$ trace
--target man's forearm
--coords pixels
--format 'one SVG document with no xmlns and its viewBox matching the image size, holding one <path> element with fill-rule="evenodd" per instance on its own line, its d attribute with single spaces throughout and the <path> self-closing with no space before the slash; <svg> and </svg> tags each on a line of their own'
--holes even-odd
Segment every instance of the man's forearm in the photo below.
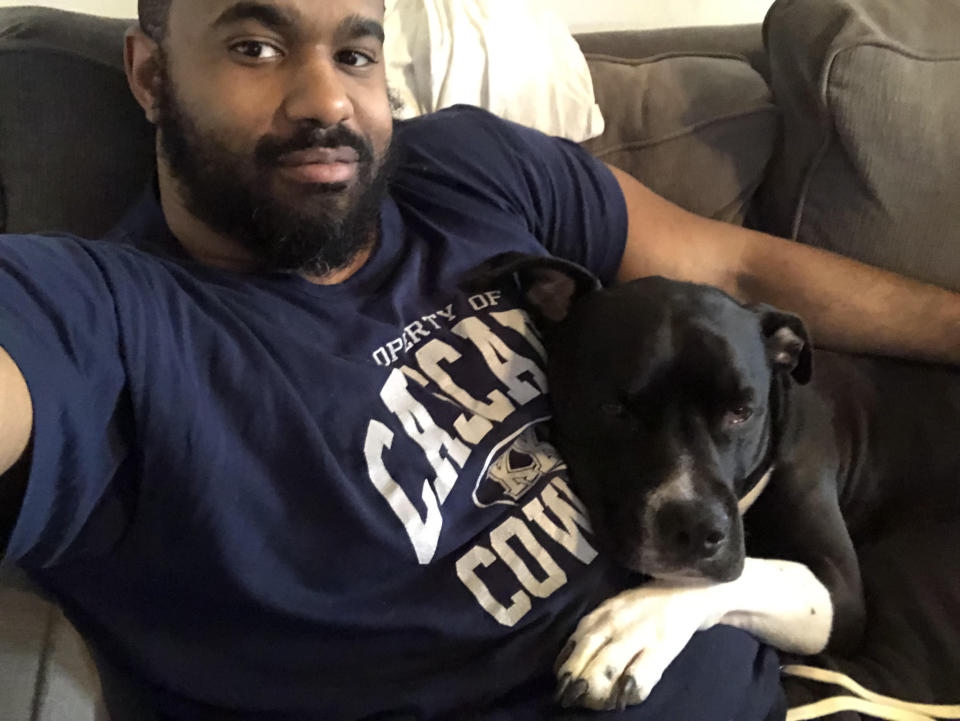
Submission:
<svg viewBox="0 0 960 721">
<path fill-rule="evenodd" d="M 619 281 L 653 275 L 716 286 L 744 301 L 769 303 L 803 316 L 819 346 L 840 350 L 896 356 L 960 364 L 960 295 L 918 282 L 819 249 L 695 215 L 663 199 L 620 170 L 611 168 L 623 191 L 629 218 L 628 237 L 618 274 Z"/>
<path fill-rule="evenodd" d="M 823 250 L 759 233 L 737 229 L 744 234 L 740 267 L 731 275 L 729 291 L 743 300 L 767 302 L 800 315 L 809 323 L 816 345 L 837 350 L 898 356 L 945 363 L 960 363 L 960 295 L 863 264 Z"/>
</svg>

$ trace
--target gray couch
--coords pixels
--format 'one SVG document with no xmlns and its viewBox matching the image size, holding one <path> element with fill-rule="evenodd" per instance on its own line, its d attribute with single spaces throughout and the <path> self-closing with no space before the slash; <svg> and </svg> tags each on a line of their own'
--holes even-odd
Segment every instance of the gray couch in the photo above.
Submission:
<svg viewBox="0 0 960 721">
<path fill-rule="evenodd" d="M 960 290 L 960 82 L 960 2 L 948 0 L 779 0 L 761 26 L 580 35 L 608 124 L 604 135 L 585 144 L 592 153 L 629 171 L 659 193 L 700 214 L 752 226 L 840 252 L 921 279 Z M 152 132 L 128 92 L 121 68 L 121 37 L 127 22 L 34 8 L 0 9 L 0 233 L 61 229 L 98 237 L 113 224 L 145 183 L 152 169 Z M 932 527 L 919 517 L 914 525 L 888 528 L 860 549 L 871 616 L 867 640 L 856 658 L 819 660 L 843 669 L 878 691 L 931 703 L 960 702 L 960 520 Z M 0 567 L 0 720 L 65 720 L 106 719 L 97 671 L 83 643 L 56 605 L 30 586 L 20 571 Z M 793 682 L 787 690 L 795 703 L 821 694 L 823 690 Z"/>
</svg>

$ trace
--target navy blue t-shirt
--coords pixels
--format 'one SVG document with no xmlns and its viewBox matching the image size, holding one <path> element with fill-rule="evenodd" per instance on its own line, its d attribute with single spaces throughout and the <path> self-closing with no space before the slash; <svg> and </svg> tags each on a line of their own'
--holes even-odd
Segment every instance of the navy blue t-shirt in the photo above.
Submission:
<svg viewBox="0 0 960 721">
<path fill-rule="evenodd" d="M 168 229 L 152 190 L 107 239 L 93 242 L 72 237 L 0 236 L 0 341 L 26 376 L 36 413 L 29 489 L 7 551 L 62 601 L 71 618 L 105 656 L 138 678 L 155 704 L 175 719 L 552 718 L 552 663 L 580 616 L 630 580 L 596 552 L 587 517 L 549 440 L 543 346 L 507 287 L 466 294 L 457 288 L 464 271 L 507 250 L 562 255 L 612 280 L 625 244 L 627 210 L 613 174 L 576 146 L 502 121 L 476 109 L 458 108 L 398 125 L 395 140 L 401 162 L 382 210 L 380 242 L 366 266 L 343 284 L 318 287 L 295 275 L 237 273 L 204 266 L 187 258 Z M 775 656 L 743 632 L 720 628 L 698 635 L 648 702 L 618 719 L 762 719 L 778 693 Z"/>
</svg>

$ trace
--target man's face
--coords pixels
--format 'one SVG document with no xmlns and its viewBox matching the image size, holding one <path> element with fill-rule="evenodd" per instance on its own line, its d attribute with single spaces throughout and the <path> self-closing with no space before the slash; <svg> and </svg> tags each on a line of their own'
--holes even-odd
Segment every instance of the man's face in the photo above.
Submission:
<svg viewBox="0 0 960 721">
<path fill-rule="evenodd" d="M 387 181 L 387 160 L 392 128 L 383 57 L 383 0 L 175 0 L 171 7 L 167 35 L 162 44 L 157 116 L 162 154 L 187 209 L 214 230 L 242 244 L 262 260 L 262 270 L 297 271 L 321 275 L 341 267 L 374 242 Z"/>
</svg>

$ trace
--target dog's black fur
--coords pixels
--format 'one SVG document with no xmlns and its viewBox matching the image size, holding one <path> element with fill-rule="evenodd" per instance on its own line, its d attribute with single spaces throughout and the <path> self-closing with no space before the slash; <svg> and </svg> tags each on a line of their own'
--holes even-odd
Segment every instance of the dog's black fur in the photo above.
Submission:
<svg viewBox="0 0 960 721">
<path fill-rule="evenodd" d="M 599 542 L 627 568 L 659 578 L 697 577 L 728 581 L 741 574 L 745 554 L 804 562 L 829 589 L 835 613 L 829 648 L 840 652 L 852 650 L 862 635 L 866 611 L 855 545 L 888 525 L 960 513 L 960 377 L 950 369 L 816 351 L 815 360 L 807 330 L 799 317 L 767 306 L 745 306 L 715 288 L 652 277 L 603 290 L 584 269 L 561 260 L 509 254 L 495 259 L 472 275 L 471 285 L 481 286 L 511 276 L 546 341 L 556 444 L 570 467 L 572 480 L 588 508 Z M 651 512 L 655 491 L 682 471 L 693 496 L 668 499 Z M 770 465 L 774 470 L 769 486 L 744 518 L 736 503 Z"/>
</svg>

